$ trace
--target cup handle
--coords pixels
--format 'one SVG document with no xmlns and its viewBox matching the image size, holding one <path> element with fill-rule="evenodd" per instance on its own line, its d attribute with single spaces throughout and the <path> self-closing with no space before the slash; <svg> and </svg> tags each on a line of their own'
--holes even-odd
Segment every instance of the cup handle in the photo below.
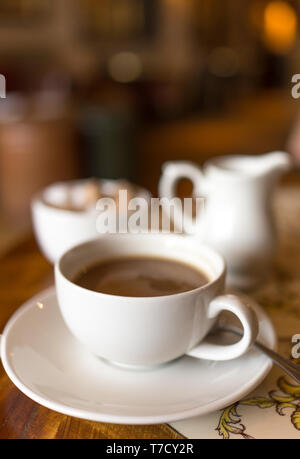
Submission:
<svg viewBox="0 0 300 459">
<path fill-rule="evenodd" d="M 158 189 L 159 187 L 159 194 L 160 198 L 167 198 L 170 200 L 176 196 L 176 186 L 179 180 L 185 178 L 189 179 L 193 185 L 193 192 L 194 196 L 201 196 L 203 193 L 204 176 L 200 168 L 190 162 L 180 161 L 168 162 L 163 165 L 163 173 L 160 179 Z M 190 232 L 193 227 L 193 219 L 187 215 L 185 217 L 185 225 L 184 232 Z M 176 220 L 181 213 L 181 209 L 177 209 L 177 212 L 174 212 L 173 218 L 175 225 L 181 223 Z M 176 203 L 174 203 L 175 207 Z"/>
<path fill-rule="evenodd" d="M 197 346 L 186 354 L 192 357 L 218 361 L 222 361 L 234 359 L 244 354 L 254 342 L 257 336 L 259 327 L 257 317 L 253 310 L 242 299 L 235 295 L 229 294 L 216 297 L 209 305 L 208 310 L 208 317 L 212 319 L 217 317 L 224 310 L 232 312 L 242 323 L 244 334 L 240 341 L 234 344 L 228 345 L 219 345 L 203 341 Z"/>
</svg>

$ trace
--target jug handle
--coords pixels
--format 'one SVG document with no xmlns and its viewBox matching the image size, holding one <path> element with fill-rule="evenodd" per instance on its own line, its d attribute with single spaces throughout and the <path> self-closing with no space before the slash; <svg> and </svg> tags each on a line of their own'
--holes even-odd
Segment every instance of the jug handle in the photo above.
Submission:
<svg viewBox="0 0 300 459">
<path fill-rule="evenodd" d="M 180 179 L 188 178 L 193 183 L 193 196 L 198 197 L 203 196 L 205 191 L 203 186 L 205 179 L 203 173 L 199 167 L 190 162 L 180 161 L 168 162 L 163 164 L 162 171 L 162 175 L 160 179 L 158 189 L 160 198 L 166 198 L 170 200 L 176 197 L 176 187 Z M 174 201 L 175 211 L 172 216 L 175 226 L 179 226 L 183 221 L 183 230 L 187 233 L 194 233 L 194 219 L 190 216 L 186 214 L 182 217 L 182 210 L 177 201 Z M 181 221 L 178 221 L 180 217 Z"/>
</svg>

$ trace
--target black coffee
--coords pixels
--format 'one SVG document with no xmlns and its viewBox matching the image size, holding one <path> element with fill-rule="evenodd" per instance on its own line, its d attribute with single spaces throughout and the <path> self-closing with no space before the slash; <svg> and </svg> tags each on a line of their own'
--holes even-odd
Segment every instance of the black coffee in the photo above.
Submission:
<svg viewBox="0 0 300 459">
<path fill-rule="evenodd" d="M 93 291 L 114 295 L 130 297 L 152 297 L 169 295 L 183 292 L 195 289 L 209 282 L 208 277 L 202 272 L 196 268 L 186 263 L 166 258 L 139 256 L 135 256 L 106 260 L 84 268 L 73 280 L 77 285 Z"/>
</svg>

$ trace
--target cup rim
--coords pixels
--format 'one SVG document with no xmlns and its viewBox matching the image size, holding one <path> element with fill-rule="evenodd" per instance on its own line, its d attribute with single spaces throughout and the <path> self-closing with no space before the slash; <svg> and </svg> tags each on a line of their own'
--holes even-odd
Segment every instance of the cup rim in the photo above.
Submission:
<svg viewBox="0 0 300 459">
<path fill-rule="evenodd" d="M 92 215 L 96 212 L 96 208 L 90 209 L 81 209 L 75 210 L 62 208 L 53 206 L 45 201 L 44 197 L 46 192 L 52 188 L 57 186 L 77 184 L 84 184 L 84 182 L 88 182 L 92 177 L 84 178 L 66 180 L 58 181 L 52 183 L 40 190 L 34 194 L 31 200 L 31 205 L 34 206 L 38 205 L 50 211 L 63 215 L 67 215 L 73 217 L 84 217 Z M 130 184 L 136 187 L 139 191 L 139 195 L 144 196 L 149 200 L 151 197 L 151 193 L 147 189 L 135 184 L 130 181 Z M 109 183 L 116 186 L 119 179 L 110 179 L 100 178 L 96 177 L 95 180 L 99 181 L 100 186 Z"/>
<path fill-rule="evenodd" d="M 219 260 L 221 266 L 219 274 L 217 275 L 211 280 L 203 285 L 193 289 L 182 292 L 167 295 L 138 297 L 116 295 L 94 291 L 80 286 L 71 280 L 63 273 L 61 265 L 65 257 L 67 257 L 70 253 L 88 245 L 107 240 L 112 240 L 117 237 L 124 239 L 129 238 L 133 239 L 138 238 L 143 238 L 152 237 L 156 239 L 173 238 L 173 240 L 177 239 L 181 241 L 188 236 L 172 234 L 164 234 L 160 233 L 158 234 L 106 234 L 99 237 L 90 239 L 71 248 L 61 255 L 55 264 L 55 275 L 61 276 L 65 282 L 80 292 L 85 292 L 91 295 L 104 298 L 117 299 L 123 301 L 137 301 L 142 302 L 142 300 L 153 301 L 164 299 L 168 300 L 169 299 L 187 296 L 204 291 L 219 283 L 223 278 L 225 282 L 227 269 L 225 259 L 218 251 L 206 244 L 196 242 L 199 249 L 203 249 Z"/>
</svg>

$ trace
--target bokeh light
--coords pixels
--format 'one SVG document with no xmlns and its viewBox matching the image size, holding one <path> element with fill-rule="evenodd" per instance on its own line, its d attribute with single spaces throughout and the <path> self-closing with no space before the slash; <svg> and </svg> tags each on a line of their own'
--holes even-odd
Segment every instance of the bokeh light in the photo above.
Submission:
<svg viewBox="0 0 300 459">
<path fill-rule="evenodd" d="M 108 71 L 112 79 L 118 82 L 123 83 L 128 83 L 137 80 L 141 76 L 142 72 L 142 63 L 140 58 L 135 53 L 129 52 L 121 52 L 116 54 L 111 57 L 108 63 Z"/>
<path fill-rule="evenodd" d="M 225 78 L 230 77 L 236 74 L 238 70 L 239 66 L 239 58 L 236 52 L 232 49 L 228 47 L 215 47 L 210 54 L 208 60 L 208 66 L 211 73 L 216 76 Z"/>
<path fill-rule="evenodd" d="M 264 12 L 264 27 L 263 36 L 264 42 L 268 49 L 274 53 L 279 54 L 284 54 L 289 52 L 295 41 L 297 30 L 297 17 L 294 8 L 286 2 L 282 1 L 273 1 L 267 5 Z"/>
</svg>

